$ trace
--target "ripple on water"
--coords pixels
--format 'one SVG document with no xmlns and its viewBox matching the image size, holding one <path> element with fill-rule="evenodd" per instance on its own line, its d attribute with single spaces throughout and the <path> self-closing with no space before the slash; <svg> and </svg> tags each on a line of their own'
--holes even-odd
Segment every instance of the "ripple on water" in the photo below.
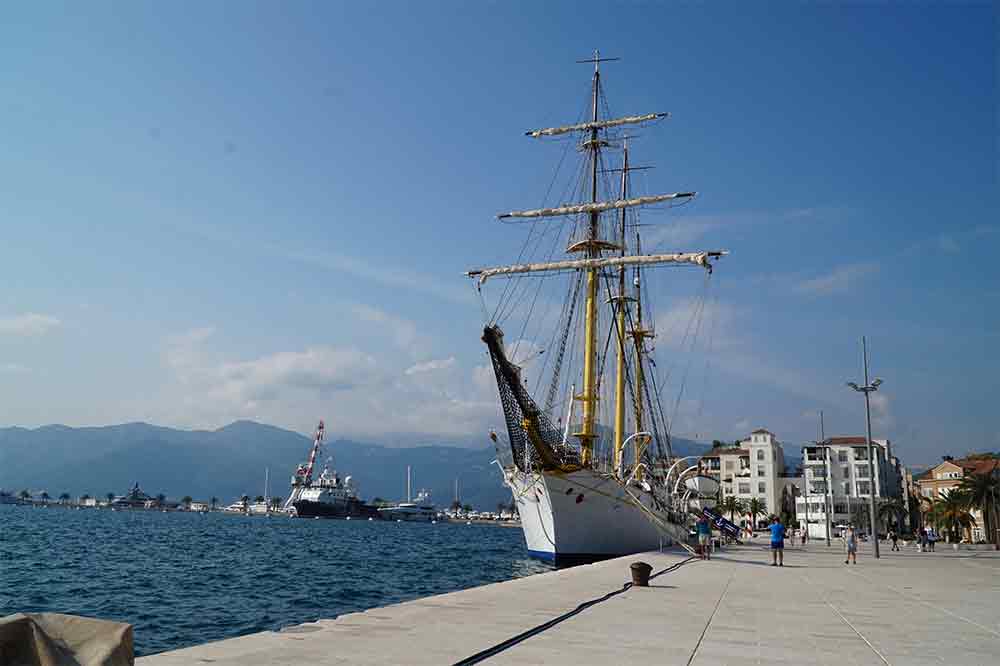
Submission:
<svg viewBox="0 0 1000 666">
<path fill-rule="evenodd" d="M 0 613 L 53 611 L 95 616 L 134 624 L 137 655 L 141 655 L 281 627 L 549 570 L 547 565 L 528 559 L 520 530 L 478 525 L 426 524 L 246 518 L 222 514 L 191 514 L 94 510 L 74 511 L 0 505 Z"/>
</svg>

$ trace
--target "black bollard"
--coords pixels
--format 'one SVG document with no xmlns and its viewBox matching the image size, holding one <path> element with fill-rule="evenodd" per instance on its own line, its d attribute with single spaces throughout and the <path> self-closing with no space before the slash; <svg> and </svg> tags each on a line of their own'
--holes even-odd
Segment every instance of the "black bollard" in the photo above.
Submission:
<svg viewBox="0 0 1000 666">
<path fill-rule="evenodd" d="M 635 562 L 630 565 L 633 586 L 645 587 L 649 587 L 649 578 L 652 571 L 652 566 L 644 562 Z"/>
</svg>

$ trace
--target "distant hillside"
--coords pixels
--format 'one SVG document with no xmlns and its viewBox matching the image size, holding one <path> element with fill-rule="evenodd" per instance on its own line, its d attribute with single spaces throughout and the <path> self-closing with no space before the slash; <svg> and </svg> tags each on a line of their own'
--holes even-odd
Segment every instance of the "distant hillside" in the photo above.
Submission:
<svg viewBox="0 0 1000 666">
<path fill-rule="evenodd" d="M 16 492 L 23 488 L 57 497 L 61 492 L 102 496 L 109 492 L 122 493 L 136 481 L 149 494 L 163 493 L 176 500 L 186 494 L 201 500 L 215 496 L 227 504 L 243 494 L 263 495 L 265 467 L 270 469 L 272 495 L 285 495 L 295 466 L 306 460 L 312 440 L 300 434 L 251 421 L 239 421 L 214 431 L 186 431 L 140 423 L 80 428 L 52 425 L 34 429 L 0 428 L 0 488 Z M 492 508 L 511 497 L 503 486 L 492 447 L 421 446 L 409 448 L 390 448 L 344 440 L 335 440 L 327 443 L 327 452 L 334 457 L 337 470 L 354 477 L 364 498 L 400 499 L 405 493 L 406 466 L 411 465 L 414 489 L 427 488 L 438 505 L 445 506 L 453 500 L 455 478 L 459 479 L 462 501 L 480 508 Z M 685 440 L 674 440 L 674 451 L 682 456 L 697 453 L 708 447 Z"/>
</svg>

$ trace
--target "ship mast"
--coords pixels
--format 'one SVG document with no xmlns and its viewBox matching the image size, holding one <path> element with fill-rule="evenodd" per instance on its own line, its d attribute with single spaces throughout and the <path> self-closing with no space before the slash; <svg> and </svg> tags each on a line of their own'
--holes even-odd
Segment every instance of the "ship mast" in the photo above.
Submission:
<svg viewBox="0 0 1000 666">
<path fill-rule="evenodd" d="M 581 450 L 581 464 L 587 466 L 592 463 L 595 434 L 595 424 L 597 396 L 596 391 L 596 360 L 598 317 L 597 301 L 598 271 L 597 267 L 587 267 L 586 272 L 585 330 L 583 376 L 583 390 L 579 396 L 574 397 L 583 403 L 581 432 L 575 434 L 580 440 Z M 598 204 L 597 174 L 600 151 L 598 116 L 600 80 L 599 65 L 601 61 L 599 51 L 595 51 L 593 60 L 594 68 L 590 138 L 584 145 L 590 150 L 591 160 L 591 204 Z M 599 211 L 593 209 L 589 214 L 589 222 L 586 247 L 588 259 L 600 259 L 601 246 L 599 242 Z"/>
<path fill-rule="evenodd" d="M 625 275 L 626 269 L 623 264 L 618 271 L 618 289 L 616 301 L 616 372 L 615 395 L 614 450 L 613 468 L 616 475 L 622 477 L 623 467 L 623 447 L 625 424 L 625 312 L 626 305 L 625 292 Z M 622 199 L 628 199 L 628 145 L 625 139 L 622 175 Z M 621 257 L 625 257 L 626 208 L 621 208 L 619 235 Z"/>
<path fill-rule="evenodd" d="M 636 317 L 635 324 L 631 332 L 635 347 L 635 354 L 636 380 L 634 409 L 635 407 L 636 432 L 643 432 L 643 398 L 646 392 L 643 360 L 643 356 L 645 352 L 645 338 L 653 336 L 653 332 L 644 328 L 642 320 L 641 275 L 641 267 L 635 266 L 634 281 L 636 308 Z M 641 482 L 643 478 L 643 468 L 638 465 L 644 448 L 649 441 L 638 438 L 634 444 L 635 478 Z M 636 253 L 641 255 L 641 242 L 638 230 L 636 230 Z"/>
</svg>

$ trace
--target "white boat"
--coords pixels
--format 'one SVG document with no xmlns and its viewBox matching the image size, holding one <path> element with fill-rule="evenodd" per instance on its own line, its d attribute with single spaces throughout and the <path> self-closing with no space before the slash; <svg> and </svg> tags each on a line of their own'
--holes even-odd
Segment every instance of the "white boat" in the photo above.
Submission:
<svg viewBox="0 0 1000 666">
<path fill-rule="evenodd" d="M 249 502 L 242 500 L 237 500 L 223 509 L 224 512 L 230 513 L 249 514 Z"/>
<path fill-rule="evenodd" d="M 531 138 L 560 137 L 573 139 L 585 163 L 571 172 L 580 179 L 566 187 L 580 203 L 558 203 L 551 207 L 500 213 L 499 220 L 512 224 L 526 220 L 529 230 L 517 263 L 467 271 L 483 296 L 485 317 L 482 338 L 489 352 L 506 424 L 507 442 L 491 432 L 506 483 L 517 506 L 528 550 L 536 558 L 574 563 L 634 553 L 686 540 L 688 517 L 667 481 L 672 460 L 668 420 L 661 402 L 662 373 L 652 358 L 653 321 L 649 321 L 650 296 L 667 290 L 649 286 L 647 278 L 664 279 L 661 266 L 698 267 L 711 274 L 713 264 L 725 251 L 678 251 L 653 244 L 654 253 L 642 253 L 638 209 L 648 206 L 671 207 L 693 201 L 694 191 L 640 197 L 630 190 L 630 172 L 640 168 L 629 163 L 628 126 L 651 124 L 670 116 L 664 113 L 601 117 L 607 106 L 602 94 L 600 63 L 607 61 L 594 53 L 592 87 L 586 122 L 526 132 Z M 521 337 L 507 349 L 501 325 L 512 318 Z M 504 283 L 495 304 L 485 290 L 488 280 Z M 621 183 L 612 183 L 607 173 L 616 173 Z M 546 303 L 545 313 L 535 308 L 536 302 Z M 567 258 L 552 256 L 562 247 Z"/>
<path fill-rule="evenodd" d="M 378 508 L 379 517 L 385 520 L 405 522 L 431 522 L 436 520 L 438 512 L 436 508 L 430 501 L 430 493 L 426 490 L 421 490 L 415 499 L 411 497 L 411 468 L 407 465 L 407 501 L 390 506 Z"/>
</svg>

